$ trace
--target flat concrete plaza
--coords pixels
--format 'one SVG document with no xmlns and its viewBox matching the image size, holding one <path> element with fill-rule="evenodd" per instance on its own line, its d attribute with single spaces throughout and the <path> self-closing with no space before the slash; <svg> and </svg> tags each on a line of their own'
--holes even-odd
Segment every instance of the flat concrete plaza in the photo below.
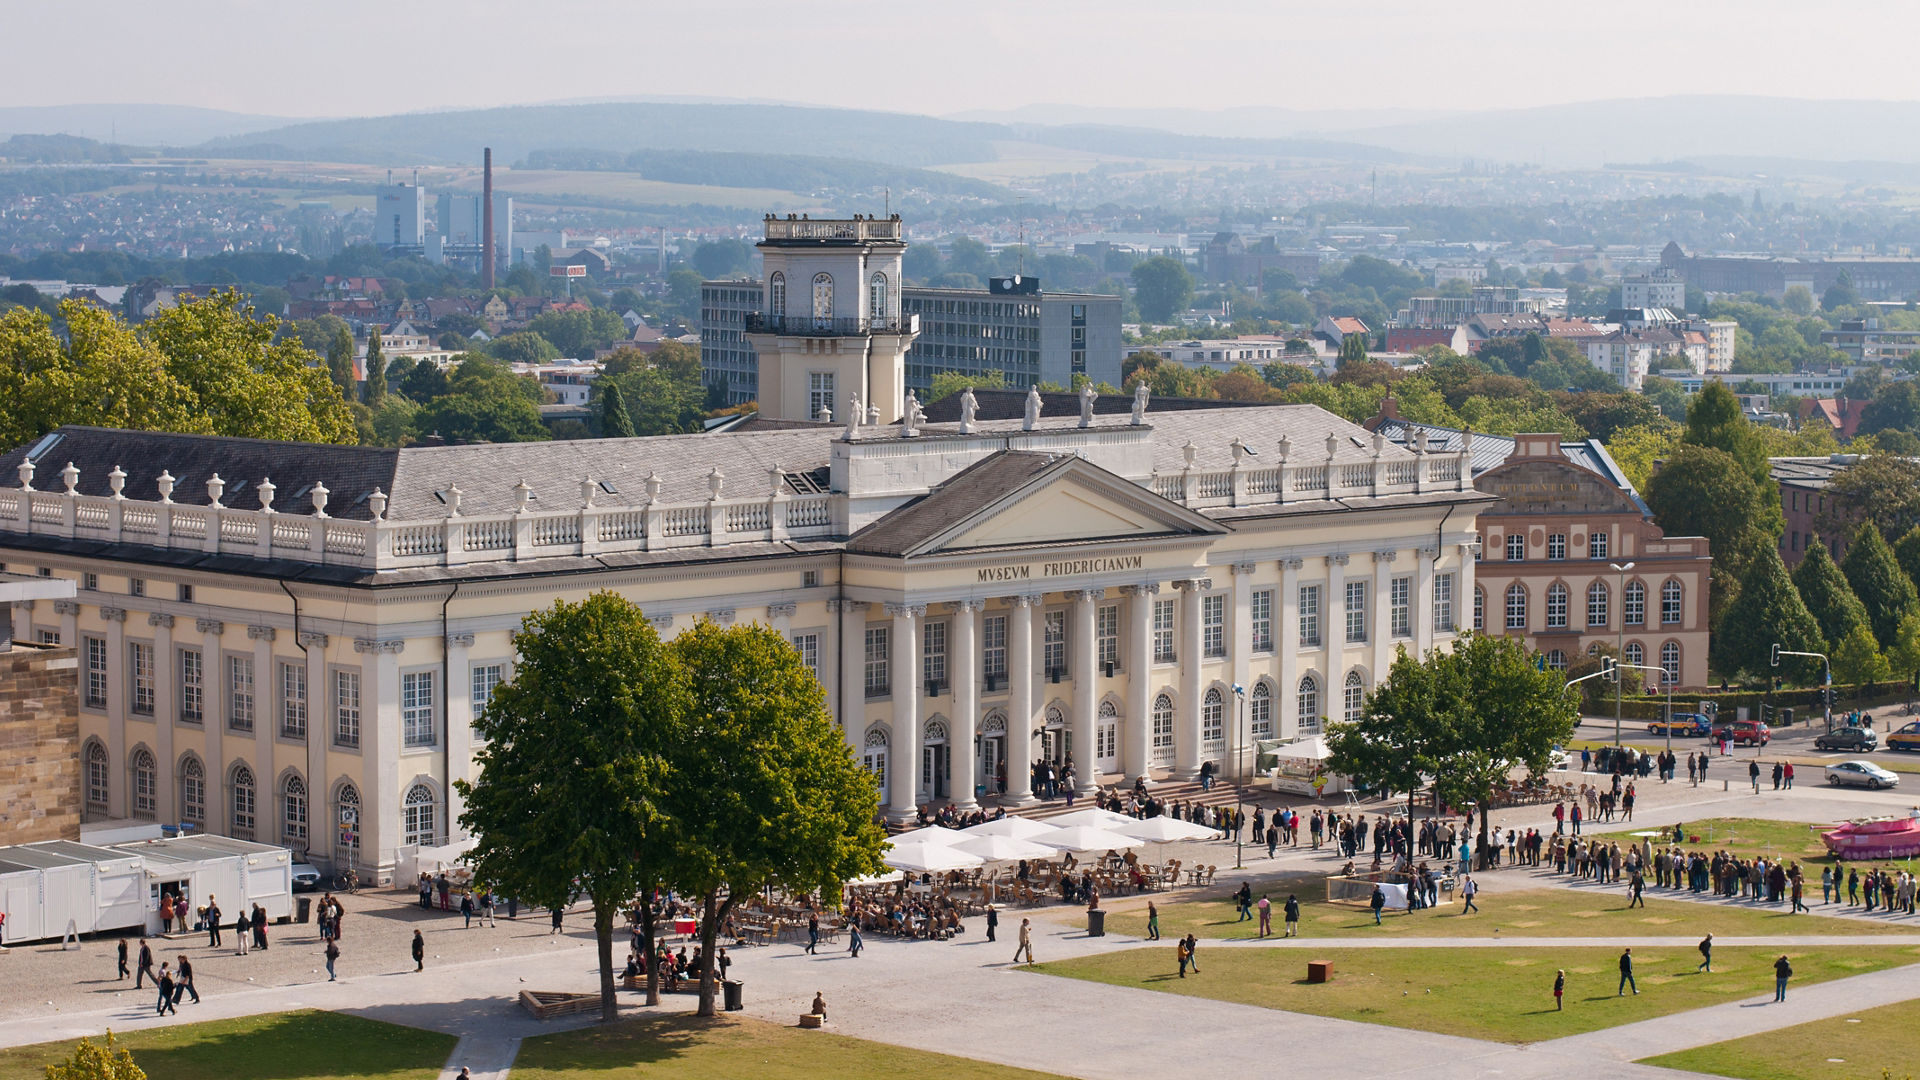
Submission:
<svg viewBox="0 0 1920 1080">
<path fill-rule="evenodd" d="M 983 919 L 968 919 L 965 933 L 948 942 L 907 942 L 871 937 L 858 960 L 830 945 L 811 957 L 793 944 L 730 950 L 750 1015 L 790 1026 L 818 991 L 829 1001 L 833 1030 L 864 1039 L 1094 1080 L 1135 1080 L 1144 1066 L 1178 1061 L 1222 1076 L 1251 1076 L 1283 1065 L 1336 1067 L 1344 1075 L 1562 1080 L 1587 1073 L 1601 1056 L 1611 1077 L 1672 1076 L 1635 1060 L 1920 996 L 1920 967 L 1909 964 L 1796 989 L 1785 1005 L 1771 1005 L 1770 986 L 1755 986 L 1753 996 L 1592 1032 L 1519 1046 L 1044 975 L 1013 964 L 1013 943 L 1021 918 L 1034 919 L 1034 951 L 1041 962 L 1143 947 L 1138 936 L 1086 937 L 1082 910 L 1058 907 L 1002 911 L 997 942 L 985 942 Z M 313 925 L 272 926 L 270 951 L 242 957 L 206 947 L 204 935 L 156 944 L 156 957 L 191 956 L 203 1001 L 161 1021 L 153 1015 L 153 993 L 114 980 L 114 939 L 88 940 L 77 951 L 37 945 L 0 954 L 11 992 L 0 1004 L 0 1045 L 22 1045 L 161 1024 L 307 1008 L 338 1010 L 458 1036 L 447 1075 L 468 1064 L 476 1076 L 507 1076 L 520 1039 L 593 1021 L 534 1022 L 513 1003 L 521 989 L 590 990 L 598 984 L 589 921 L 583 908 L 555 935 L 545 910 L 466 930 L 458 913 L 422 912 L 410 894 L 381 892 L 347 897 L 340 982 L 327 983 Z M 1802 783 L 1798 790 L 1755 794 L 1743 783 L 1698 787 L 1641 780 L 1634 824 L 1652 827 L 1711 818 L 1760 818 L 1812 823 L 1907 811 L 1915 793 L 1833 790 Z M 1170 848 L 1169 856 L 1221 866 L 1213 896 L 1238 884 L 1337 870 L 1333 854 L 1284 847 L 1273 860 L 1249 843 L 1245 869 L 1228 876 L 1234 845 L 1215 841 Z M 1482 908 L 1497 909 L 1504 892 L 1563 897 L 1569 905 L 1592 906 L 1601 887 L 1531 870 L 1504 869 L 1480 875 Z M 1696 943 L 1643 926 L 1630 938 L 1532 938 L 1499 934 L 1498 947 L 1554 949 L 1632 945 L 1673 950 Z M 1860 935 L 1820 934 L 1822 946 L 1885 943 L 1888 930 L 1913 931 L 1914 917 L 1882 917 L 1815 905 L 1818 914 L 1858 922 Z M 1405 929 L 1390 936 L 1341 936 L 1339 948 L 1477 948 L 1477 937 L 1423 937 Z M 1304 965 L 1317 942 L 1308 940 L 1208 941 L 1205 950 L 1286 949 Z M 1552 827 L 1550 803 L 1495 812 L 1499 828 Z M 1803 939 L 1786 933 L 1723 938 L 1722 945 L 1788 947 Z M 427 971 L 414 975 L 407 945 L 416 926 L 427 933 Z M 1711 909 L 1727 902 L 1650 889 L 1649 895 Z M 1115 913 L 1145 905 L 1147 897 L 1109 899 Z M 690 1011 L 691 994 L 666 998 L 662 1010 Z M 623 1012 L 641 1012 L 640 995 L 622 992 Z M 1195 889 L 1150 897 L 1177 906 Z"/>
</svg>

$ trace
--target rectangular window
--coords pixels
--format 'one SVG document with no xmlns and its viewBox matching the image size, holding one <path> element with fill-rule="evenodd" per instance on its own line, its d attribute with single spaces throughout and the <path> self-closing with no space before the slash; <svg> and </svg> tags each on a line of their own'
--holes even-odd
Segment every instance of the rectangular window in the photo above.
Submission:
<svg viewBox="0 0 1920 1080">
<path fill-rule="evenodd" d="M 1299 590 L 1299 635 L 1301 647 L 1318 647 L 1321 643 L 1321 607 L 1322 585 L 1302 585 Z"/>
<path fill-rule="evenodd" d="M 1524 536 L 1517 534 L 1509 534 L 1506 538 L 1506 560 L 1511 561 L 1523 561 L 1525 557 L 1525 543 Z"/>
<path fill-rule="evenodd" d="M 1567 539 L 1566 534 L 1551 534 L 1548 539 L 1548 560 L 1562 560 L 1566 559 Z"/>
<path fill-rule="evenodd" d="M 155 708 L 155 688 L 154 647 L 151 643 L 129 642 L 129 709 L 131 713 L 152 716 Z"/>
<path fill-rule="evenodd" d="M 249 656 L 229 656 L 227 660 L 228 690 L 228 725 L 233 731 L 248 732 L 254 730 L 255 712 L 254 683 L 254 660 Z"/>
<path fill-rule="evenodd" d="M 1454 613 L 1454 575 L 1450 572 L 1435 575 L 1434 582 L 1434 598 L 1432 616 L 1432 627 L 1435 632 L 1450 633 L 1455 630 Z"/>
<path fill-rule="evenodd" d="M 343 670 L 334 672 L 334 745 L 346 748 L 358 748 L 360 740 L 361 676 L 359 672 Z"/>
<path fill-rule="evenodd" d="M 1588 538 L 1589 557 L 1593 559 L 1605 559 L 1609 557 L 1609 534 L 1601 530 L 1589 531 Z"/>
<path fill-rule="evenodd" d="M 1203 656 L 1210 658 L 1224 657 L 1226 653 L 1224 616 L 1225 612 L 1225 596 L 1213 595 L 1201 597 Z"/>
<path fill-rule="evenodd" d="M 52 645 L 56 646 L 60 644 L 60 631 L 48 629 L 38 629 L 36 633 L 38 643 L 45 645 Z"/>
<path fill-rule="evenodd" d="M 1155 600 L 1153 610 L 1153 654 L 1155 663 L 1176 663 L 1175 640 L 1175 602 L 1171 600 Z"/>
<path fill-rule="evenodd" d="M 866 628 L 864 641 L 865 685 L 866 694 L 870 698 L 887 696 L 890 692 L 889 657 L 889 629 L 884 626 L 870 626 Z"/>
<path fill-rule="evenodd" d="M 1569 613 L 1569 592 L 1564 586 L 1556 585 L 1548 589 L 1546 597 L 1546 625 L 1548 629 L 1564 629 L 1568 627 Z"/>
<path fill-rule="evenodd" d="M 997 689 L 1005 686 L 1007 674 L 1007 617 L 1003 615 L 994 615 L 983 618 L 982 639 L 983 646 L 982 669 L 989 689 Z"/>
<path fill-rule="evenodd" d="M 302 663 L 282 662 L 280 666 L 280 734 L 286 738 L 303 740 L 307 737 L 308 714 L 308 691 L 306 666 Z"/>
<path fill-rule="evenodd" d="M 1525 591 L 1516 585 L 1509 588 L 1506 595 L 1505 625 L 1507 629 L 1525 629 L 1527 624 L 1527 597 Z"/>
<path fill-rule="evenodd" d="M 99 579 L 97 573 L 85 572 L 82 576 L 82 581 L 81 588 L 86 590 L 93 591 L 98 590 L 99 584 Z"/>
<path fill-rule="evenodd" d="M 181 722 L 197 724 L 202 723 L 204 718 L 204 676 L 202 651 L 195 649 L 180 649 L 179 654 L 180 716 Z"/>
<path fill-rule="evenodd" d="M 1483 589 L 1476 587 L 1472 599 L 1472 628 L 1477 631 L 1485 629 L 1485 599 Z"/>
<path fill-rule="evenodd" d="M 823 410 L 832 410 L 834 399 L 834 374 L 830 372 L 811 372 L 809 376 L 809 396 L 808 419 L 818 419 Z"/>
<path fill-rule="evenodd" d="M 1274 649 L 1272 616 L 1274 596 L 1273 590 L 1256 590 L 1250 594 L 1251 647 L 1254 652 L 1270 652 Z"/>
<path fill-rule="evenodd" d="M 192 584 L 181 583 L 177 587 L 177 599 L 183 603 L 192 603 L 194 600 L 194 593 Z"/>
<path fill-rule="evenodd" d="M 1367 583 L 1363 581 L 1351 581 L 1345 583 L 1345 641 L 1350 642 L 1365 642 L 1367 638 Z"/>
<path fill-rule="evenodd" d="M 402 673 L 401 682 L 401 713 L 403 737 L 403 746 L 411 748 L 436 746 L 436 711 L 434 671 Z"/>
<path fill-rule="evenodd" d="M 129 587 L 129 595 L 137 597 L 144 597 L 146 594 L 146 581 L 142 578 L 130 578 L 128 583 Z"/>
<path fill-rule="evenodd" d="M 1637 582 L 1628 584 L 1625 593 L 1623 607 L 1623 618 L 1625 625 L 1634 626 L 1645 625 L 1645 593 L 1644 586 Z"/>
<path fill-rule="evenodd" d="M 1118 670 L 1120 647 L 1119 630 L 1120 614 L 1118 605 L 1100 605 L 1096 612 L 1097 661 L 1104 673 L 1110 664 L 1114 670 Z"/>
<path fill-rule="evenodd" d="M 922 679 L 928 693 L 932 694 L 946 686 L 948 673 L 947 655 L 948 641 L 948 624 L 943 621 L 925 623 L 922 633 Z"/>
<path fill-rule="evenodd" d="M 1677 582 L 1669 582 L 1662 586 L 1661 613 L 1661 621 L 1663 625 L 1674 625 L 1682 622 L 1682 590 Z"/>
<path fill-rule="evenodd" d="M 1065 677 L 1067 664 L 1066 611 L 1055 610 L 1045 612 L 1043 620 L 1043 664 L 1047 678 L 1057 680 Z"/>
<path fill-rule="evenodd" d="M 85 679 L 83 687 L 84 702 L 88 707 L 103 709 L 107 706 L 107 644 L 104 638 L 83 637 L 85 660 Z"/>
<path fill-rule="evenodd" d="M 791 642 L 800 655 L 804 666 L 818 679 L 819 675 L 819 646 L 820 636 L 816 633 L 792 634 Z"/>
<path fill-rule="evenodd" d="M 1410 577 L 1397 577 L 1390 580 L 1390 614 L 1393 637 L 1408 637 L 1412 635 L 1411 602 L 1412 581 Z"/>
</svg>

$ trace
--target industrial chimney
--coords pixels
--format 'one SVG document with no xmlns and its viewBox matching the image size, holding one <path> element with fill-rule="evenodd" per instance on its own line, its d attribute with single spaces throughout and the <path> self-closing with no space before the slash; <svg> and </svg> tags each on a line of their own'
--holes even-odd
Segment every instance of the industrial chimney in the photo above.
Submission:
<svg viewBox="0 0 1920 1080">
<path fill-rule="evenodd" d="M 489 146 L 483 150 L 483 186 L 482 207 L 483 227 L 481 269 L 481 287 L 490 291 L 495 286 L 494 209 L 491 151 Z"/>
</svg>

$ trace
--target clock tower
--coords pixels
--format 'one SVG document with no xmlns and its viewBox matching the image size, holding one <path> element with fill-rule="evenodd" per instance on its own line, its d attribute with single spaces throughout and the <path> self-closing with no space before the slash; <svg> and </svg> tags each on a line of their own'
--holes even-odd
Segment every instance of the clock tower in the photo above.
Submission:
<svg viewBox="0 0 1920 1080">
<path fill-rule="evenodd" d="M 758 354 L 759 415 L 774 420 L 821 420 L 824 414 L 844 423 L 855 400 L 882 425 L 898 421 L 904 412 L 906 388 L 905 356 L 917 333 L 917 317 L 900 314 L 901 267 L 906 247 L 901 219 L 856 216 L 842 220 L 766 216 L 764 238 L 757 246 L 763 257 L 764 310 L 746 317 L 746 336 Z"/>
</svg>

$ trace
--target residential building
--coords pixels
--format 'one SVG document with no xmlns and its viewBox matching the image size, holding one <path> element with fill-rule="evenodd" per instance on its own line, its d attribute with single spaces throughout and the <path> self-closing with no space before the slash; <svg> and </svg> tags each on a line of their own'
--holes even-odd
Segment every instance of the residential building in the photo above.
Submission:
<svg viewBox="0 0 1920 1080">
<path fill-rule="evenodd" d="M 1468 297 L 1415 296 L 1408 299 L 1408 305 L 1397 313 L 1394 322 L 1397 326 L 1428 329 L 1449 327 L 1463 323 L 1478 315 L 1540 315 L 1544 305 L 1536 298 L 1524 297 L 1517 287 L 1476 285 Z"/>
<path fill-rule="evenodd" d="M 1763 253 L 1689 255 L 1675 242 L 1670 242 L 1661 253 L 1661 265 L 1676 271 L 1685 282 L 1711 295 L 1756 292 L 1778 298 L 1796 284 L 1807 288 L 1817 299 L 1845 273 L 1863 300 L 1904 301 L 1920 292 L 1920 258 L 1905 256 L 1850 255 L 1833 254 L 1822 257 L 1789 257 Z"/>
<path fill-rule="evenodd" d="M 1460 355 L 1467 355 L 1471 350 L 1472 339 L 1465 324 L 1456 324 L 1450 327 L 1389 327 L 1386 332 L 1386 349 L 1391 352 L 1410 353 L 1434 346 L 1445 347 Z"/>
<path fill-rule="evenodd" d="M 1707 344 L 1706 373 L 1730 374 L 1735 357 L 1738 323 L 1733 320 L 1718 320 L 1701 317 L 1691 317 L 1682 323 L 1683 329 L 1703 334 Z"/>
<path fill-rule="evenodd" d="M 1622 279 L 1622 306 L 1626 308 L 1655 308 L 1681 312 L 1686 310 L 1686 282 L 1674 267 L 1662 266 L 1644 274 L 1627 274 Z"/>
<path fill-rule="evenodd" d="M 1314 335 L 1325 341 L 1337 352 L 1348 335 L 1360 335 L 1371 345 L 1371 330 L 1364 321 L 1354 317 L 1324 316 L 1314 326 Z"/>
<path fill-rule="evenodd" d="M 1836 397 L 1799 399 L 1797 406 L 1797 419 L 1801 425 L 1817 424 L 1828 428 L 1840 442 L 1850 441 L 1857 432 L 1868 402 L 1852 400 L 1843 395 Z"/>
<path fill-rule="evenodd" d="M 1895 365 L 1909 358 L 1920 346 L 1920 331 L 1882 329 L 1879 319 L 1842 320 L 1838 328 L 1821 332 L 1820 343 L 1845 354 L 1853 364 L 1870 364 Z"/>
<path fill-rule="evenodd" d="M 1203 252 L 1202 270 L 1207 280 L 1214 283 L 1229 283 L 1257 289 L 1262 285 L 1267 270 L 1285 270 L 1303 285 L 1316 279 L 1322 257 L 1316 252 L 1291 252 L 1281 250 L 1271 235 L 1250 240 L 1234 232 L 1219 232 L 1209 242 Z"/>
<path fill-rule="evenodd" d="M 1247 364 L 1257 369 L 1271 363 L 1293 363 L 1317 367 L 1323 359 L 1317 352 L 1288 354 L 1287 349 L 1288 338 L 1277 335 L 1248 335 L 1243 337 L 1219 339 L 1197 339 L 1174 343 L 1128 346 L 1125 357 L 1130 358 L 1143 352 L 1152 352 L 1187 367 L 1226 371 L 1239 364 Z"/>
<path fill-rule="evenodd" d="M 1595 367 L 1609 374 L 1625 389 L 1638 392 L 1649 374 L 1666 375 L 1671 371 L 1705 377 L 1708 345 L 1705 336 L 1696 332 L 1678 330 L 1665 326 L 1649 325 L 1642 329 L 1621 328 L 1602 337 L 1590 339 L 1583 343 L 1589 362 Z"/>
<path fill-rule="evenodd" d="M 1860 460 L 1859 455 L 1837 453 L 1820 457 L 1783 457 L 1770 459 L 1770 475 L 1778 486 L 1785 527 L 1778 543 L 1782 560 L 1790 567 L 1796 566 L 1813 543 L 1824 543 L 1835 561 L 1845 558 L 1849 529 L 1836 526 L 1829 518 L 1829 499 L 1825 490 L 1833 478 Z"/>
</svg>

